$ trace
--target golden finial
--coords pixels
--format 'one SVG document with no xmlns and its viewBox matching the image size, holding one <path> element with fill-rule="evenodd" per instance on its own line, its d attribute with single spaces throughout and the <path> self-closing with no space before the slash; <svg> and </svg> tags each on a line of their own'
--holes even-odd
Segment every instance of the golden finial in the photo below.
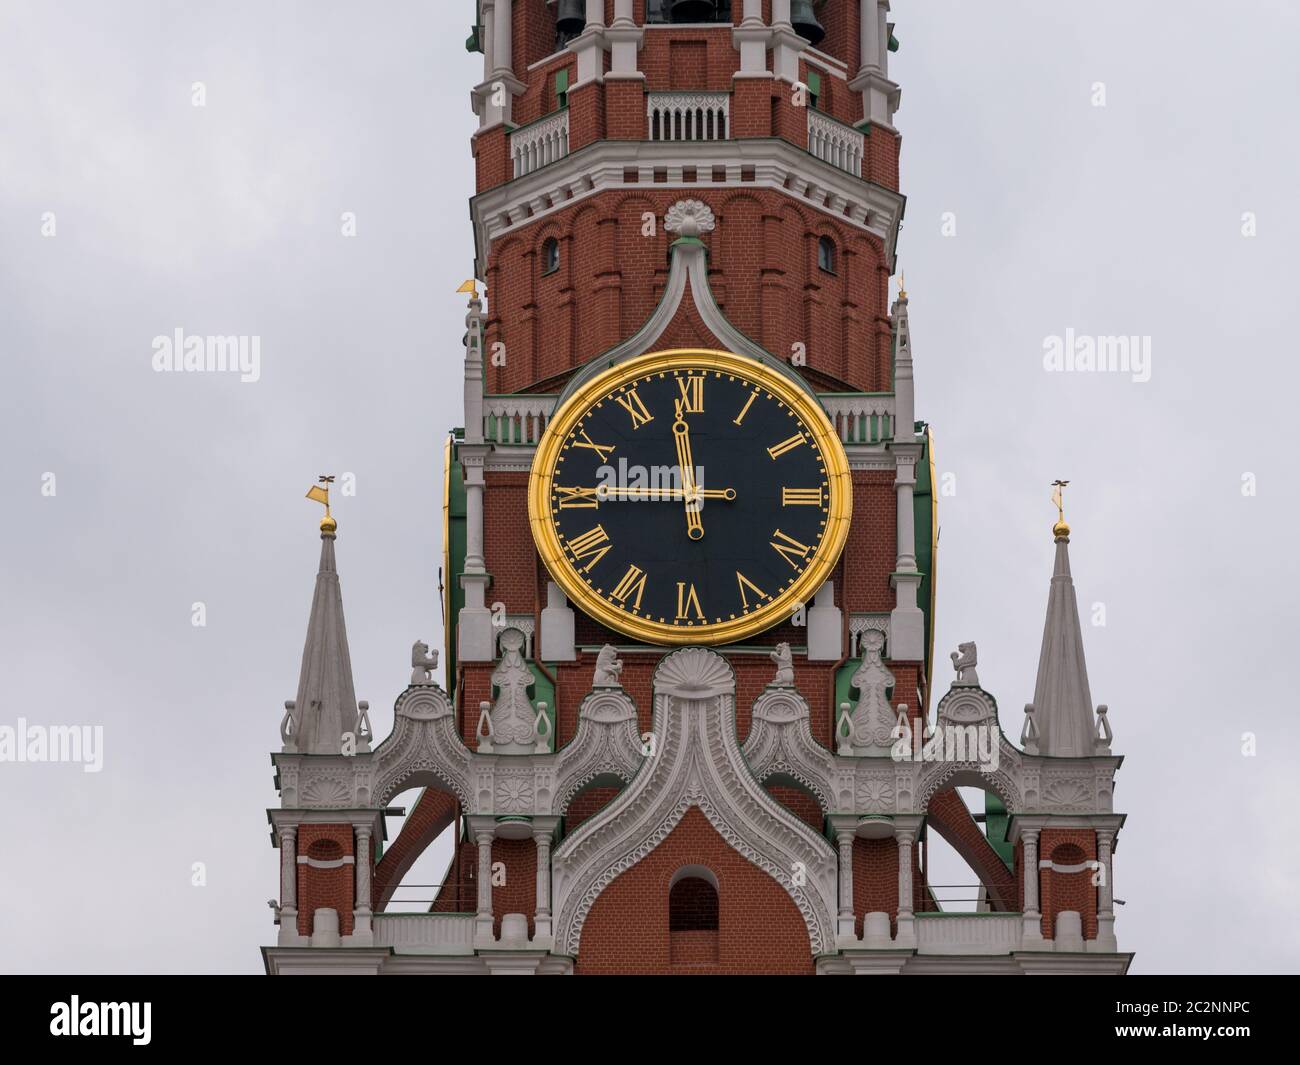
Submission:
<svg viewBox="0 0 1300 1065">
<path fill-rule="evenodd" d="M 471 295 L 471 299 L 477 300 L 478 296 L 476 279 L 472 278 L 465 281 L 456 291 L 459 294 L 463 293 Z"/>
<path fill-rule="evenodd" d="M 1063 490 L 1070 482 L 1066 480 L 1057 479 L 1053 483 L 1054 489 L 1052 500 L 1058 509 L 1058 520 L 1053 527 L 1053 533 L 1056 538 L 1068 538 L 1070 533 L 1070 526 L 1065 522 L 1063 514 Z"/>
<path fill-rule="evenodd" d="M 321 475 L 318 479 L 319 484 L 311 486 L 305 497 L 321 503 L 325 506 L 325 516 L 321 519 L 320 527 L 322 534 L 335 534 L 337 527 L 337 523 L 330 513 L 329 492 L 329 486 L 336 480 L 334 475 Z"/>
<path fill-rule="evenodd" d="M 900 282 L 899 299 L 904 300 L 908 299 L 905 285 L 905 271 L 900 271 Z"/>
</svg>

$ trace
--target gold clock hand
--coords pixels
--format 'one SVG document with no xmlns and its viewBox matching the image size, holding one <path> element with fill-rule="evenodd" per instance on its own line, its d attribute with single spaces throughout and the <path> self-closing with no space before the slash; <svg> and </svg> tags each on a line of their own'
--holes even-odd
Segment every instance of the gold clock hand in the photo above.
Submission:
<svg viewBox="0 0 1300 1065">
<path fill-rule="evenodd" d="M 673 428 L 679 465 L 682 479 L 688 535 L 693 540 L 702 539 L 704 535 L 698 490 L 694 483 L 694 469 L 689 434 L 689 428 L 682 415 L 682 407 L 678 403 L 677 416 Z"/>
<path fill-rule="evenodd" d="M 584 495 L 594 493 L 597 499 L 604 501 L 623 498 L 628 499 L 646 499 L 654 501 L 678 501 L 690 498 L 683 488 L 653 488 L 613 487 L 603 484 L 593 489 L 581 489 Z M 711 489 L 695 488 L 693 497 L 734 501 L 736 497 L 736 492 L 733 488 L 719 489 Z"/>
</svg>

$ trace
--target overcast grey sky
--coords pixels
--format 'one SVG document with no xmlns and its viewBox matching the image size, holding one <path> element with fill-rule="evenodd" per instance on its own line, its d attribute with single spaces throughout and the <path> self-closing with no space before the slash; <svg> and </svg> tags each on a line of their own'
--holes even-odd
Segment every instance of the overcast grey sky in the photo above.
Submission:
<svg viewBox="0 0 1300 1065">
<path fill-rule="evenodd" d="M 293 698 L 318 552 L 318 508 L 301 497 L 318 472 L 354 473 L 356 497 L 338 500 L 338 554 L 358 693 L 384 737 L 416 637 L 442 644 L 435 574 L 440 561 L 441 438 L 459 420 L 464 305 L 453 289 L 471 272 L 469 94 L 482 60 L 464 53 L 470 0 L 370 3 L 223 0 L 222 4 L 0 0 L 0 680 L 0 724 L 102 724 L 105 768 L 0 763 L 0 968 L 23 971 L 260 971 L 279 874 L 263 811 L 276 803 L 270 761 L 285 698 Z M 1300 856 L 1292 811 L 1300 732 L 1285 670 L 1298 635 L 1293 415 L 1296 335 L 1298 13 L 1288 2 L 895 2 L 906 218 L 899 248 L 910 296 L 919 413 L 936 427 L 938 473 L 956 491 L 941 500 L 938 657 L 969 638 L 1013 739 L 1031 697 L 1052 559 L 1050 480 L 1069 477 L 1068 518 L 1094 700 L 1108 704 L 1122 766 L 1115 806 L 1130 815 L 1116 853 L 1117 935 L 1139 971 L 1300 970 Z M 261 337 L 261 378 L 153 372 L 153 338 L 175 331 Z M 1152 378 L 1044 371 L 1045 337 L 1150 336 Z M 191 886 L 193 862 L 206 863 L 207 886 Z M 356 237 L 341 235 L 342 213 L 355 213 Z M 192 106 L 193 82 L 205 83 L 206 107 Z M 1258 737 L 1255 757 L 1241 755 L 1244 732 Z"/>
</svg>

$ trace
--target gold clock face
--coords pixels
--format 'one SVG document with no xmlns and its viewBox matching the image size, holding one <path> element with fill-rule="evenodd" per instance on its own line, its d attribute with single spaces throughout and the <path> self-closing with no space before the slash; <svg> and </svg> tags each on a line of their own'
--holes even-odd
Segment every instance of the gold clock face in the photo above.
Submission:
<svg viewBox="0 0 1300 1065">
<path fill-rule="evenodd" d="M 661 644 L 729 644 L 789 619 L 827 579 L 844 546 L 851 509 L 851 486 L 846 455 L 818 401 L 784 375 L 750 358 L 722 351 L 682 349 L 644 355 L 618 364 L 587 382 L 553 414 L 537 450 L 529 481 L 529 518 L 535 542 L 549 572 L 574 605 L 603 624 L 639 640 Z"/>
</svg>

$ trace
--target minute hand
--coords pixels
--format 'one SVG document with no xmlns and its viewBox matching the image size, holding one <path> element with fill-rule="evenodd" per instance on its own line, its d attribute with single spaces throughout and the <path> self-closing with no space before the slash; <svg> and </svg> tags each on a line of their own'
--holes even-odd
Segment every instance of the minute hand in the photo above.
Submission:
<svg viewBox="0 0 1300 1065">
<path fill-rule="evenodd" d="M 678 461 L 682 479 L 688 535 L 693 540 L 703 539 L 704 534 L 700 509 L 700 501 L 694 481 L 694 469 L 688 428 L 679 406 L 677 417 L 673 426 Z"/>
</svg>

